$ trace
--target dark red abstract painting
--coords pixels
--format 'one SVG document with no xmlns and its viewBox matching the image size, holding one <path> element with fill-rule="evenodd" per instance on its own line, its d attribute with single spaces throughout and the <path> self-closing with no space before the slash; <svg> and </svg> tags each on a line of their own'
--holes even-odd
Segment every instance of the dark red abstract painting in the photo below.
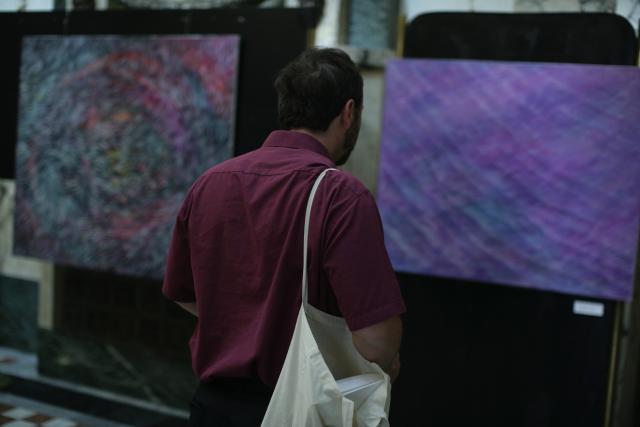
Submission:
<svg viewBox="0 0 640 427">
<path fill-rule="evenodd" d="M 177 210 L 191 183 L 209 167 L 230 157 L 232 153 L 239 49 L 239 37 L 230 36 L 29 36 L 23 40 L 21 70 L 16 176 L 15 252 L 20 255 L 43 258 L 57 263 L 146 277 L 162 278 L 169 239 Z"/>
</svg>

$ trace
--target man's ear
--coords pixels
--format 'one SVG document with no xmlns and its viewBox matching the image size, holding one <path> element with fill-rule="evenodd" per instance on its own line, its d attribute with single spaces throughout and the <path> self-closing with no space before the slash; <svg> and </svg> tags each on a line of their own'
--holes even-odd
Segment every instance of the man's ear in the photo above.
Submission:
<svg viewBox="0 0 640 427">
<path fill-rule="evenodd" d="M 350 98 L 344 105 L 341 114 L 341 120 L 346 128 L 350 127 L 352 122 L 355 118 L 355 103 L 354 99 Z"/>
</svg>

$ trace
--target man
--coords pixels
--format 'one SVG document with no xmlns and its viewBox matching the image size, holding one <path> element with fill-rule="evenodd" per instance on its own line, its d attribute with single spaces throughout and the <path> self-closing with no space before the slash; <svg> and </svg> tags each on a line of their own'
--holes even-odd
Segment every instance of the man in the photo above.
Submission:
<svg viewBox="0 0 640 427">
<path fill-rule="evenodd" d="M 284 361 L 292 335 L 301 301 L 304 210 L 313 182 L 322 170 L 345 163 L 355 145 L 359 131 L 363 100 L 361 75 L 348 56 L 338 49 L 309 49 L 284 68 L 276 79 L 279 119 L 285 131 L 273 131 L 260 149 L 222 163 L 206 171 L 192 186 L 178 214 L 170 249 L 163 288 L 163 294 L 199 318 L 190 342 L 193 369 L 201 380 L 191 404 L 191 424 L 195 426 L 255 426 L 260 424 Z M 359 181 L 345 171 L 331 171 L 318 189 L 312 212 L 309 236 L 309 303 L 325 312 L 344 317 L 352 331 L 355 346 L 366 359 L 376 362 L 395 379 L 399 369 L 398 352 L 402 330 L 400 316 L 405 308 L 384 244 L 380 218 L 372 195 Z"/>
</svg>

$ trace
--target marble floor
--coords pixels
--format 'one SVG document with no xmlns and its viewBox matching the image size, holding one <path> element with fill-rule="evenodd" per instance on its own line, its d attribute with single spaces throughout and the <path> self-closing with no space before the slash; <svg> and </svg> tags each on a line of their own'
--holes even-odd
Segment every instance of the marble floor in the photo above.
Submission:
<svg viewBox="0 0 640 427">
<path fill-rule="evenodd" d="M 7 427 L 128 427 L 127 425 L 116 423 L 73 411 L 29 399 L 0 392 L 0 426 Z"/>
<path fill-rule="evenodd" d="M 110 392 L 46 377 L 39 374 L 37 356 L 12 349 L 0 347 L 0 427 L 32 427 L 36 426 L 51 427 L 161 427 L 186 425 L 188 413 Z M 75 406 L 63 399 L 51 399 L 51 392 L 60 394 L 69 393 L 69 399 L 76 400 Z M 19 392 L 21 388 L 30 391 L 32 395 L 25 395 Z M 20 388 L 19 381 L 27 382 Z"/>
</svg>

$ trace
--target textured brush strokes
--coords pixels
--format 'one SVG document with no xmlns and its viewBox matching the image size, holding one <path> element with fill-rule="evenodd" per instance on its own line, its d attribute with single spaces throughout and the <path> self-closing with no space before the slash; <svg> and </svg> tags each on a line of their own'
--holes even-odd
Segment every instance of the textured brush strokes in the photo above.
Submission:
<svg viewBox="0 0 640 427">
<path fill-rule="evenodd" d="M 634 68 L 547 64 L 513 64 L 464 61 L 430 61 L 408 60 L 390 62 L 387 71 L 378 197 L 390 255 L 398 271 L 556 291 L 564 293 L 623 300 L 631 299 L 640 210 L 640 71 Z"/>
<path fill-rule="evenodd" d="M 63 264 L 154 278 L 162 278 L 168 243 L 177 210 L 192 181 L 210 166 L 230 157 L 232 150 L 239 41 L 238 36 L 152 37 L 33 36 L 23 40 L 17 158 L 15 253 L 54 261 Z"/>
</svg>

